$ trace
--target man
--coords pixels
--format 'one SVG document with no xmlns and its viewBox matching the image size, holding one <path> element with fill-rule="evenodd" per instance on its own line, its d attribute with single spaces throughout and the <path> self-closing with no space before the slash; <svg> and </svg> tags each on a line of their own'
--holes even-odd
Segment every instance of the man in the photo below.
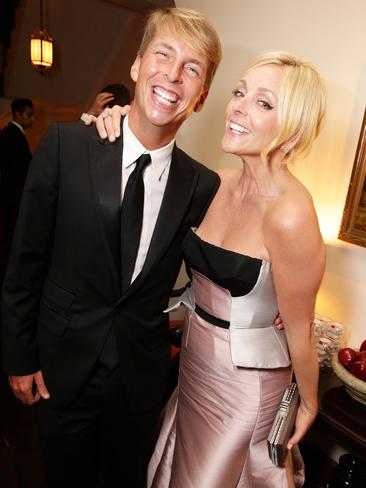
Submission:
<svg viewBox="0 0 366 488">
<path fill-rule="evenodd" d="M 86 127 L 80 122 L 52 125 L 40 144 L 32 163 L 23 198 L 3 291 L 3 351 L 5 372 L 10 375 L 10 384 L 17 398 L 28 404 L 38 402 L 42 444 L 49 487 L 144 487 L 146 483 L 146 468 L 157 432 L 159 417 L 168 382 L 169 351 L 168 318 L 164 313 L 182 261 L 180 244 L 189 227 L 198 225 L 219 185 L 218 176 L 176 147 L 174 140 L 179 127 L 193 112 L 201 110 L 221 56 L 220 42 L 216 32 L 201 14 L 187 9 L 163 9 L 155 12 L 148 19 L 140 49 L 131 70 L 131 76 L 136 85 L 135 96 L 129 115 L 123 121 L 123 134 L 114 145 L 103 141 L 97 135 L 95 127 Z M 143 203 L 135 204 L 143 213 L 141 231 L 132 210 L 126 212 L 134 193 L 141 196 L 141 181 L 138 176 L 142 161 L 147 164 L 143 174 Z M 132 236 L 136 236 L 136 227 L 140 242 L 131 246 Z"/>
<path fill-rule="evenodd" d="M 34 109 L 33 102 L 29 99 L 23 99 L 19 98 L 14 100 L 11 104 L 12 117 L 13 119 L 3 130 L 0 134 L 0 163 L 2 206 L 3 206 L 5 230 L 5 244 L 8 249 L 10 246 L 16 222 L 21 197 L 29 165 L 31 158 L 31 154 L 25 134 L 25 130 L 29 129 L 34 124 Z"/>
<path fill-rule="evenodd" d="M 110 108 L 117 104 L 118 105 L 123 106 L 131 103 L 131 97 L 129 91 L 124 85 L 120 83 L 110 84 L 104 87 L 96 96 L 91 106 L 86 113 L 81 114 L 81 118 L 84 122 L 88 120 L 90 115 L 94 117 L 98 116 L 102 113 L 105 108 Z"/>
</svg>

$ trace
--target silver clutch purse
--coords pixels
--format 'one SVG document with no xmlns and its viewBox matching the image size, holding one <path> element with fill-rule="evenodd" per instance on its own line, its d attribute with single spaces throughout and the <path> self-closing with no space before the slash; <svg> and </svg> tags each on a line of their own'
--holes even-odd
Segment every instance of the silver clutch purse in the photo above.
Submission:
<svg viewBox="0 0 366 488">
<path fill-rule="evenodd" d="M 284 463 L 287 453 L 287 443 L 293 432 L 297 412 L 300 400 L 297 385 L 296 383 L 291 383 L 286 389 L 283 396 L 269 435 L 267 441 L 268 450 L 270 459 L 275 465 L 280 466 Z"/>
</svg>

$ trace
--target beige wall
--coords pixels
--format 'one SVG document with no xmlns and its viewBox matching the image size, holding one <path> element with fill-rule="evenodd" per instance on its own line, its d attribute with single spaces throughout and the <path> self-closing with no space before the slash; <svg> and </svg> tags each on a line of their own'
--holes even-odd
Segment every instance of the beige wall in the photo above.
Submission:
<svg viewBox="0 0 366 488">
<path fill-rule="evenodd" d="M 347 2 L 340 0 L 258 0 L 254 1 L 240 0 L 215 1 L 211 0 L 177 0 L 176 6 L 194 8 L 208 15 L 222 38 L 224 56 L 203 112 L 195 116 L 181 129 L 180 144 L 193 155 L 213 168 L 223 165 L 239 165 L 239 161 L 220 152 L 220 140 L 223 129 L 223 117 L 225 104 L 243 66 L 259 52 L 271 50 L 286 50 L 311 61 L 317 66 L 328 86 L 328 108 L 325 126 L 310 156 L 305 160 L 297 162 L 293 170 L 309 189 L 313 195 L 323 234 L 327 244 L 327 267 L 317 304 L 318 312 L 346 324 L 348 344 L 356 347 L 366 336 L 366 249 L 338 241 L 337 235 L 347 191 L 363 115 L 366 104 L 366 4 L 364 0 L 351 0 Z"/>
</svg>

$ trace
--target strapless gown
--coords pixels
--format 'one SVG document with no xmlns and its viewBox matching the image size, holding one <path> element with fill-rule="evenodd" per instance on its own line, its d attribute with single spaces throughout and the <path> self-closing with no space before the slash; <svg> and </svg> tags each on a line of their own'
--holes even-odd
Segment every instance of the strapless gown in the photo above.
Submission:
<svg viewBox="0 0 366 488">
<path fill-rule="evenodd" d="M 167 405 L 159 438 L 149 465 L 148 476 L 148 488 L 288 488 L 288 484 L 285 469 L 274 466 L 269 459 L 266 442 L 273 420 L 284 390 L 291 378 L 291 367 L 268 367 L 274 354 L 276 363 L 276 346 L 264 351 L 254 337 L 253 348 L 259 347 L 258 351 L 249 353 L 256 367 L 242 367 L 233 364 L 233 356 L 230 323 L 240 316 L 241 326 L 249 331 L 248 342 L 259 321 L 261 328 L 268 327 L 268 337 L 273 333 L 273 321 L 277 314 L 270 263 L 220 248 L 204 241 L 191 229 L 182 243 L 186 262 L 192 274 L 192 285 L 189 298 L 182 300 L 187 306 L 181 352 L 179 381 L 178 386 Z M 302 486 L 303 477 L 301 472 L 295 477 L 297 486 Z M 264 364 L 265 368 L 258 368 L 258 362 Z M 269 321 L 263 326 L 263 319 Z"/>
</svg>

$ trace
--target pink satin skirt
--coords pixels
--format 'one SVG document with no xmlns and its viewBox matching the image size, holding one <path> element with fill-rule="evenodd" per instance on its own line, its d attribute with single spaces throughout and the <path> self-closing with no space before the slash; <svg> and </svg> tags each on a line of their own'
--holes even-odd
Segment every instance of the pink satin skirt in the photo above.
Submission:
<svg viewBox="0 0 366 488">
<path fill-rule="evenodd" d="M 274 466 L 269 459 L 266 440 L 285 388 L 291 377 L 291 368 L 264 370 L 233 367 L 230 354 L 229 331 L 207 323 L 194 312 L 188 310 L 182 345 L 179 384 L 167 406 L 160 435 L 149 466 L 148 487 L 163 488 L 288 488 L 286 469 Z M 301 474 L 295 477 L 297 486 L 302 486 L 303 478 Z"/>
</svg>

